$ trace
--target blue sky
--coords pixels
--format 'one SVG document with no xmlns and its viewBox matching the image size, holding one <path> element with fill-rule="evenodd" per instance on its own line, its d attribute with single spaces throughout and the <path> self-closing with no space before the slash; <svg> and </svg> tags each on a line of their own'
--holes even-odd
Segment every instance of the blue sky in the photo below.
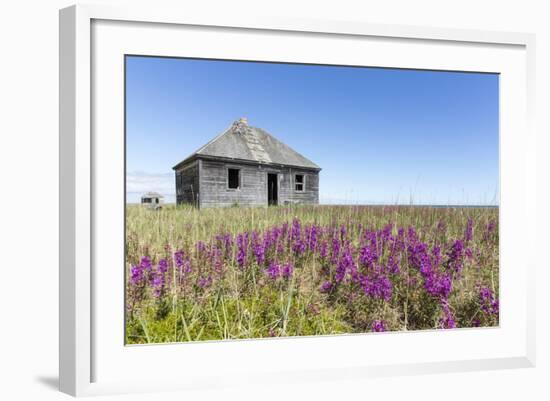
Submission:
<svg viewBox="0 0 550 401">
<path fill-rule="evenodd" d="M 320 203 L 453 204 L 498 204 L 498 127 L 498 75 L 486 74 L 368 68 L 141 57 L 132 56 L 126 58 L 127 162 L 127 197 L 129 202 L 135 202 L 143 191 L 155 190 L 164 193 L 168 202 L 173 201 L 175 190 L 172 167 L 242 117 L 247 117 L 250 125 L 261 127 L 322 167 L 320 182 Z"/>
</svg>

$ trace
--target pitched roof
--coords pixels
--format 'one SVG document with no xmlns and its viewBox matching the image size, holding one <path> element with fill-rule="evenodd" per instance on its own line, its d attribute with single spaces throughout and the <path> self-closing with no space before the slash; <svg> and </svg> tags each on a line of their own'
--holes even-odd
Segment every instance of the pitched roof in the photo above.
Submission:
<svg viewBox="0 0 550 401">
<path fill-rule="evenodd" d="M 277 139 L 263 129 L 251 126 L 249 126 L 246 119 L 242 118 L 234 122 L 231 127 L 206 144 L 174 167 L 175 168 L 183 163 L 200 156 L 242 160 L 268 164 L 288 165 L 297 167 L 301 167 L 320 170 L 320 167 L 282 142 Z"/>
</svg>

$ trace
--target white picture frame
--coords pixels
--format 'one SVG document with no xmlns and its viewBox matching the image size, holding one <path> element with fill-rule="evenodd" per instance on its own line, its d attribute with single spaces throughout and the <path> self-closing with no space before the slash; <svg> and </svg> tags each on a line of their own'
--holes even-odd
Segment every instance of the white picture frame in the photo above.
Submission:
<svg viewBox="0 0 550 401">
<path fill-rule="evenodd" d="M 97 271 L 98 261 L 120 263 L 118 248 L 111 251 L 103 247 L 103 235 L 123 241 L 118 228 L 108 234 L 104 228 L 112 211 L 115 220 L 120 218 L 121 205 L 107 211 L 101 200 L 105 194 L 113 192 L 116 205 L 122 193 L 117 192 L 124 155 L 120 153 L 120 92 L 120 70 L 111 77 L 109 67 L 124 61 L 119 56 L 136 49 L 142 54 L 182 56 L 190 49 L 181 49 L 182 54 L 173 54 L 176 44 L 167 39 L 179 35 L 198 34 L 192 56 L 217 52 L 227 58 L 247 59 L 246 51 L 260 51 L 249 35 L 259 35 L 274 46 L 263 48 L 261 58 L 293 61 L 304 42 L 317 40 L 338 41 L 338 51 L 328 55 L 353 64 L 390 67 L 482 71 L 502 73 L 505 79 L 501 97 L 501 265 L 518 260 L 516 253 L 534 255 L 527 240 L 516 242 L 513 231 L 532 229 L 535 223 L 535 138 L 531 115 L 534 109 L 534 34 L 368 24 L 354 21 L 327 21 L 262 18 L 235 20 L 206 15 L 187 15 L 183 9 L 169 10 L 150 8 L 115 8 L 104 6 L 79 5 L 60 10 L 60 390 L 74 396 L 174 389 L 196 389 L 267 382 L 275 376 L 290 381 L 360 378 L 391 375 L 528 367 L 535 365 L 534 261 L 530 255 L 522 258 L 519 271 L 501 269 L 503 309 L 501 326 L 494 329 L 412 333 L 397 333 L 308 338 L 128 347 L 116 340 L 124 329 L 117 317 L 110 320 L 104 312 L 109 305 L 118 303 L 123 292 L 119 279 Z M 183 352 L 195 365 L 192 371 L 167 377 L 133 378 L 130 367 L 141 364 L 166 362 Z M 370 345 L 378 349 L 391 346 L 398 355 L 389 357 L 371 351 L 369 359 L 361 358 L 361 352 L 341 352 Z M 374 57 L 366 61 L 351 53 L 354 45 L 372 47 Z M 408 348 L 429 343 L 433 355 L 421 359 Z M 286 353 L 305 356 L 286 370 L 282 358 Z M 242 42 L 242 46 L 213 50 L 222 37 L 229 43 Z M 426 57 L 407 64 L 408 48 Z M 103 78 L 116 90 L 115 96 L 100 89 Z M 277 44 L 290 38 L 294 45 L 285 42 L 287 53 L 276 54 Z M 201 357 L 210 362 L 218 360 L 215 373 L 199 361 Z M 320 347 L 327 350 L 328 362 L 315 357 Z M 434 354 L 454 343 L 458 344 L 454 352 Z M 95 138 L 94 133 L 107 131 L 114 133 L 111 137 Z M 237 366 L 222 363 L 229 358 L 240 360 Z M 484 61 L 484 53 L 495 51 L 491 60 Z M 106 151 L 109 138 L 117 142 Z M 454 60 L 461 52 L 465 55 L 460 62 Z M 393 45 L 404 51 L 391 53 Z M 108 106 L 112 115 L 108 116 L 102 111 Z M 106 171 L 116 171 L 109 180 Z M 148 37 L 139 35 L 145 28 Z"/>
</svg>

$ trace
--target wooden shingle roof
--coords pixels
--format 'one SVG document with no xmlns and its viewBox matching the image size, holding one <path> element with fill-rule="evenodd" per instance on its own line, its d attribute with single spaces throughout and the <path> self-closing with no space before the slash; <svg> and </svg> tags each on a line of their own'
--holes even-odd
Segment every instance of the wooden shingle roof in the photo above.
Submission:
<svg viewBox="0 0 550 401">
<path fill-rule="evenodd" d="M 174 167 L 175 169 L 182 164 L 199 157 L 212 158 L 230 159 L 255 162 L 265 164 L 284 165 L 311 169 L 320 170 L 319 166 L 274 137 L 263 129 L 251 126 L 249 126 L 246 119 L 242 118 L 232 124 L 232 126 L 224 132 L 213 139 Z"/>
</svg>

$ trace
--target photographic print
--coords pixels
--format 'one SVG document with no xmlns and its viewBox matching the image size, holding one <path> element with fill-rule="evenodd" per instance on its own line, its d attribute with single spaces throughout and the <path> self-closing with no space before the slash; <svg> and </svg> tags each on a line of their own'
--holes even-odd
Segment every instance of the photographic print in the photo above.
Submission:
<svg viewBox="0 0 550 401">
<path fill-rule="evenodd" d="M 125 234 L 125 344 L 140 344 L 411 331 L 493 327 L 499 325 L 499 74 L 285 63 L 177 58 L 127 55 L 125 59 L 125 161 L 126 177 Z"/>
</svg>

